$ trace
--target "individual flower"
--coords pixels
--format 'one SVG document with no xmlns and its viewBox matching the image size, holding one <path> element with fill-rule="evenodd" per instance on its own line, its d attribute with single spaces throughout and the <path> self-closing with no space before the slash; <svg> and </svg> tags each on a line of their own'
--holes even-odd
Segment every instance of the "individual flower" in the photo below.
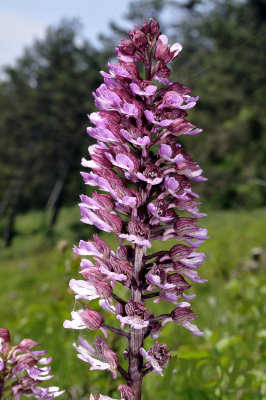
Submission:
<svg viewBox="0 0 266 400">
<path fill-rule="evenodd" d="M 161 170 L 154 164 L 148 164 L 143 172 L 137 172 L 136 175 L 141 181 L 144 181 L 151 185 L 157 185 L 161 183 L 163 179 Z"/>
<path fill-rule="evenodd" d="M 157 86 L 152 84 L 152 83 L 147 81 L 145 82 L 140 82 L 139 84 L 135 83 L 131 83 L 129 86 L 133 93 L 140 96 L 145 97 L 149 97 L 154 95 L 157 89 Z"/>
<path fill-rule="evenodd" d="M 121 129 L 120 132 L 123 137 L 128 141 L 134 145 L 143 148 L 147 147 L 150 143 L 150 136 L 149 132 L 143 131 L 132 126 L 129 130 Z"/>
<path fill-rule="evenodd" d="M 171 248 L 169 255 L 172 261 L 175 263 L 179 262 L 186 266 L 191 268 L 195 268 L 202 264 L 203 263 L 206 256 L 203 252 L 196 252 L 193 247 L 185 246 L 187 245 L 177 244 Z"/>
<path fill-rule="evenodd" d="M 172 46 L 168 45 L 168 38 L 164 35 L 160 35 L 158 39 L 158 40 L 155 53 L 155 59 L 159 61 L 161 61 L 165 64 L 169 63 L 169 62 L 173 61 L 173 59 L 177 57 L 182 48 L 181 44 L 175 42 Z"/>
<path fill-rule="evenodd" d="M 145 110 L 144 112 L 145 116 L 149 122 L 157 126 L 162 127 L 167 127 L 172 124 L 172 119 L 169 119 L 165 117 L 163 113 L 157 111 L 155 112 L 149 110 Z"/>
<path fill-rule="evenodd" d="M 124 170 L 131 172 L 135 172 L 138 170 L 139 166 L 139 162 L 137 158 L 131 154 L 129 153 L 122 152 L 117 154 L 115 158 L 109 153 L 106 153 L 106 158 L 115 166 L 123 169 Z"/>
<path fill-rule="evenodd" d="M 91 278 L 91 279 L 87 281 L 83 280 L 79 280 L 71 279 L 68 286 L 72 289 L 75 294 L 75 298 L 76 300 L 80 299 L 84 299 L 89 301 L 98 298 L 106 299 L 110 297 L 112 293 L 112 289 L 110 285 L 103 281 L 98 281 L 96 277 L 96 279 Z M 83 269 L 82 272 L 86 278 L 86 269 Z"/>
<path fill-rule="evenodd" d="M 192 312 L 194 311 L 190 308 L 177 308 L 172 311 L 171 316 L 172 317 L 167 318 L 162 321 L 162 325 L 164 325 L 168 322 L 172 321 L 178 324 L 179 325 L 181 325 L 187 329 L 196 336 L 204 336 L 204 333 L 200 331 L 196 325 L 192 324 L 191 323 L 190 321 L 197 319 L 197 316 Z"/>
<path fill-rule="evenodd" d="M 130 326 L 134 327 L 134 329 L 142 329 L 148 326 L 149 325 L 149 321 L 147 320 L 148 314 L 148 309 L 143 306 L 139 303 L 131 301 L 130 301 L 125 305 L 126 316 L 117 315 L 117 318 L 120 320 L 122 329 L 127 323 Z"/>
<path fill-rule="evenodd" d="M 74 342 L 73 347 L 78 351 L 78 358 L 85 362 L 87 362 L 91 365 L 90 370 L 109 370 L 112 374 L 114 380 L 118 376 L 116 371 L 118 364 L 118 359 L 117 355 L 113 352 L 105 341 L 98 335 L 93 348 L 86 340 L 79 337 L 78 342 L 80 344 L 76 345 Z"/>
<path fill-rule="evenodd" d="M 154 218 L 149 222 L 154 225 L 157 221 L 160 222 L 164 222 L 171 221 L 175 216 L 175 214 L 169 210 L 169 204 L 166 200 L 162 199 L 158 199 L 154 201 L 156 202 L 150 203 L 148 204 L 147 208 L 150 214 L 152 214 Z"/>
<path fill-rule="evenodd" d="M 104 320 L 103 316 L 99 313 L 90 309 L 87 305 L 85 309 L 77 311 L 72 311 L 71 313 L 72 321 L 68 320 L 64 321 L 64 325 L 63 323 L 64 328 L 73 329 L 87 329 L 92 330 L 99 329 L 104 333 L 105 337 L 107 337 L 107 333 L 105 329 L 103 328 Z"/>
<path fill-rule="evenodd" d="M 165 290 L 170 289 L 175 287 L 175 285 L 167 282 L 167 273 L 165 269 L 160 265 L 154 264 L 153 266 L 146 276 L 146 281 L 150 284 L 147 290 L 152 290 L 154 285 L 160 288 Z"/>
<path fill-rule="evenodd" d="M 147 361 L 146 367 L 148 368 L 152 368 L 152 371 L 157 373 L 159 375 L 163 376 L 163 372 L 162 374 L 163 368 L 167 367 L 170 356 L 170 354 L 166 349 L 166 344 L 161 344 L 157 341 L 148 351 L 148 352 L 143 348 L 139 349 L 141 354 Z"/>
<path fill-rule="evenodd" d="M 99 238 L 97 234 L 95 234 L 94 236 L 93 234 L 94 241 L 86 241 L 86 242 L 82 240 L 79 242 L 79 247 L 78 249 L 75 245 L 73 250 L 77 255 L 86 256 L 96 256 L 102 258 L 107 258 L 110 254 L 110 248 L 104 241 Z"/>
<path fill-rule="evenodd" d="M 149 240 L 150 232 L 150 231 L 147 225 L 134 219 L 131 219 L 128 224 L 128 229 L 129 233 L 127 234 L 120 234 L 119 237 L 127 239 L 129 241 L 139 245 L 144 246 L 151 247 L 151 244 Z"/>
</svg>

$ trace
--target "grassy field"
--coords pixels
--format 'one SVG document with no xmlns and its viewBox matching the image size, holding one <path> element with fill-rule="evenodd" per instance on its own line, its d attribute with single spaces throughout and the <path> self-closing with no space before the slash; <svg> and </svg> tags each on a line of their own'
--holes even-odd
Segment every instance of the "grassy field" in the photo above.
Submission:
<svg viewBox="0 0 266 400">
<path fill-rule="evenodd" d="M 266 400 L 266 374 L 265 369 L 266 347 L 266 305 L 265 298 L 266 292 L 265 261 L 262 261 L 257 270 L 250 270 L 246 265 L 251 249 L 258 246 L 266 249 L 266 238 L 265 234 L 266 218 L 265 209 L 251 211 L 211 211 L 208 218 L 200 224 L 208 227 L 211 238 L 203 245 L 208 257 L 205 265 L 200 268 L 200 276 L 208 279 L 209 283 L 202 285 L 193 284 L 193 291 L 198 295 L 192 302 L 195 313 L 199 315 L 198 326 L 206 332 L 204 338 L 195 337 L 179 326 L 167 324 L 160 338 L 160 342 L 166 341 L 172 349 L 172 354 L 177 356 L 172 359 L 164 378 L 151 373 L 146 379 L 144 386 L 144 400 L 153 398 L 174 400 L 241 400 Z M 0 315 L 1 327 L 10 329 L 14 344 L 25 337 L 29 337 L 41 343 L 41 347 L 46 348 L 53 359 L 54 383 L 67 390 L 62 399 L 88 399 L 90 392 L 104 394 L 118 398 L 116 390 L 117 382 L 112 382 L 110 374 L 103 372 L 89 372 L 88 365 L 78 360 L 71 344 L 76 340 L 76 335 L 62 327 L 63 321 L 70 318 L 70 313 L 74 306 L 73 295 L 68 288 L 68 281 L 73 277 L 78 279 L 79 261 L 72 253 L 71 247 L 81 239 L 87 240 L 92 235 L 92 228 L 82 225 L 79 221 L 79 209 L 75 208 L 61 210 L 58 222 L 53 232 L 49 232 L 45 226 L 44 216 L 39 212 L 22 215 L 17 219 L 15 239 L 11 247 L 6 249 L 1 245 L 0 276 Z M 121 353 L 125 344 L 110 335 L 114 348 Z M 156 313 L 166 312 L 170 305 L 162 302 L 156 308 Z M 115 244 L 106 234 L 101 236 L 114 248 Z M 157 250 L 162 248 L 161 243 L 156 243 Z"/>
</svg>

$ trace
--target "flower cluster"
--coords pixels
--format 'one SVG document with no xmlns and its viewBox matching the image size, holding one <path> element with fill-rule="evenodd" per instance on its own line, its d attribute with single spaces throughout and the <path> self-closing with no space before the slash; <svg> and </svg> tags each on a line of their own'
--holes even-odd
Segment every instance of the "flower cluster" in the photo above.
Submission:
<svg viewBox="0 0 266 400">
<path fill-rule="evenodd" d="M 38 399 L 51 399 L 59 396 L 65 391 L 59 391 L 59 387 L 42 387 L 38 385 L 45 381 L 50 379 L 54 376 L 50 374 L 50 368 L 48 365 L 52 360 L 52 358 L 41 357 L 46 354 L 46 350 L 31 350 L 39 344 L 31 339 L 24 339 L 16 346 L 11 346 L 10 341 L 10 332 L 6 329 L 0 328 L 0 398 L 14 398 L 15 400 L 19 400 L 24 395 L 30 397 L 34 397 Z"/>
<path fill-rule="evenodd" d="M 121 329 L 107 325 L 102 315 L 86 306 L 72 313 L 72 319 L 64 323 L 65 328 L 78 329 L 101 330 L 106 338 L 108 330 L 128 338 L 129 346 L 125 353 L 129 361 L 129 368 L 126 372 L 119 364 L 118 358 L 104 339 L 98 336 L 93 348 L 85 339 L 79 338 L 79 345 L 74 344 L 79 358 L 91 365 L 91 369 L 105 369 L 110 371 L 115 379 L 117 369 L 127 381 L 127 385 L 120 386 L 121 398 L 127 400 L 140 399 L 142 378 L 150 371 L 162 375 L 170 356 L 165 344 L 157 342 L 147 351 L 144 347 L 144 339 L 149 336 L 157 340 L 162 328 L 167 322 L 174 322 L 198 336 L 204 335 L 191 321 L 196 319 L 189 302 L 195 296 L 186 293 L 191 287 L 191 282 L 201 283 L 207 281 L 199 277 L 197 269 L 204 261 L 205 255 L 197 250 L 207 237 L 207 230 L 197 226 L 198 219 L 207 215 L 198 211 L 198 195 L 192 191 L 191 181 L 204 181 L 201 168 L 185 151 L 177 140 L 180 135 L 195 135 L 202 131 L 187 121 L 187 110 L 195 106 L 199 97 L 192 97 L 188 88 L 176 82 L 169 82 L 170 69 L 167 64 L 177 58 L 182 48 L 179 42 L 169 46 L 167 37 L 161 34 L 159 24 L 153 19 L 144 22 L 142 27 L 135 25 L 133 32 L 129 32 L 129 39 L 123 39 L 117 49 L 118 63 L 108 64 L 109 72 L 100 71 L 105 81 L 93 94 L 98 111 L 88 116 L 94 127 L 89 127 L 86 132 L 98 142 L 89 147 L 90 160 L 82 158 L 82 166 L 92 171 L 81 173 L 86 185 L 98 188 L 99 192 L 80 196 L 81 221 L 106 232 L 114 232 L 120 244 L 115 252 L 95 234 L 92 240 L 85 241 L 81 240 L 78 247 L 74 247 L 74 252 L 82 257 L 80 272 L 84 279 L 70 281 L 70 286 L 76 297 L 84 302 L 97 299 L 101 308 L 116 315 L 121 324 Z M 172 313 L 154 316 L 145 305 L 145 301 L 153 297 L 155 303 L 162 301 L 173 303 L 175 307 Z M 154 240 L 165 241 L 171 238 L 180 242 L 168 251 L 148 252 Z M 121 285 L 130 291 L 130 301 L 121 297 Z M 110 399 L 101 395 L 98 399 Z M 185 211 L 191 216 L 184 216 Z"/>
</svg>

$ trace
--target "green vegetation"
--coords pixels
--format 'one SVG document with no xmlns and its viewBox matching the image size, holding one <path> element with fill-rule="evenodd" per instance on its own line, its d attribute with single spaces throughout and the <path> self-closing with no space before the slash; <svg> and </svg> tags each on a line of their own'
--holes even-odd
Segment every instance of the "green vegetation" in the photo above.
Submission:
<svg viewBox="0 0 266 400">
<path fill-rule="evenodd" d="M 163 379 L 152 373 L 146 380 L 144 398 L 169 399 L 188 400 L 233 400 L 237 399 L 246 400 L 258 399 L 266 400 L 266 373 L 264 369 L 266 352 L 266 334 L 264 322 L 266 317 L 266 305 L 264 299 L 266 293 L 265 262 L 255 271 L 248 270 L 244 263 L 249 257 L 251 249 L 258 246 L 266 247 L 265 234 L 266 214 L 264 209 L 246 212 L 212 211 L 202 225 L 207 225 L 212 238 L 205 243 L 204 250 L 208 254 L 207 262 L 200 269 L 200 276 L 209 278 L 209 283 L 202 285 L 196 285 L 197 298 L 192 301 L 195 311 L 199 315 L 198 326 L 206 332 L 205 338 L 196 338 L 182 327 L 169 324 L 160 338 L 162 342 L 166 334 L 177 357 L 173 359 Z M 81 238 L 85 239 L 91 236 L 93 228 L 79 224 L 79 212 L 76 208 L 62 208 L 53 233 L 46 230 L 42 213 L 34 212 L 19 216 L 15 226 L 16 233 L 12 248 L 1 249 L 0 276 L 1 287 L 0 296 L 1 327 L 10 329 L 14 343 L 27 336 L 39 341 L 54 359 L 52 367 L 55 375 L 55 384 L 67 389 L 64 399 L 77 399 L 88 398 L 88 392 L 108 394 L 118 398 L 110 374 L 103 372 L 89 372 L 88 365 L 77 359 L 72 343 L 76 340 L 76 335 L 62 328 L 63 321 L 70 318 L 70 313 L 74 306 L 73 295 L 68 288 L 68 282 L 73 276 L 78 280 L 79 260 L 73 254 L 71 248 Z M 170 308 L 168 303 L 160 302 L 162 312 Z M 121 353 L 123 347 L 119 341 L 112 344 Z M 112 246 L 110 235 L 101 235 Z M 91 332 L 89 337 L 92 341 L 95 333 Z M 163 246 L 158 242 L 158 249 Z"/>
</svg>

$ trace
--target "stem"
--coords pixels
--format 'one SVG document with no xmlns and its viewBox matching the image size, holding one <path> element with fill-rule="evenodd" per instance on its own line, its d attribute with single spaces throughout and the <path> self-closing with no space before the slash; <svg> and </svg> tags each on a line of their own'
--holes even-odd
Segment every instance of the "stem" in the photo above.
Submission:
<svg viewBox="0 0 266 400">
<path fill-rule="evenodd" d="M 145 300 L 159 296 L 160 292 L 158 291 L 156 292 L 151 293 L 143 295 L 142 296 L 142 300 Z"/>
<path fill-rule="evenodd" d="M 143 377 L 142 366 L 142 357 L 140 353 L 140 348 L 143 347 L 144 337 L 144 333 L 145 329 L 134 329 L 132 326 L 130 330 L 129 353 L 129 383 L 135 395 L 134 400 L 141 400 L 142 382 Z M 131 299 L 132 301 L 141 303 L 141 291 L 139 288 L 141 281 L 141 277 L 142 261 L 145 249 L 145 247 L 136 245 L 135 248 L 135 255 L 134 268 L 133 275 L 137 284 L 131 288 Z"/>
<path fill-rule="evenodd" d="M 128 304 L 127 303 L 126 301 L 121 298 L 117 295 L 113 293 L 112 292 L 112 297 L 121 304 L 124 305 Z"/>
<path fill-rule="evenodd" d="M 123 378 L 128 381 L 129 377 L 127 372 L 126 372 L 119 364 L 117 368 Z"/>
<path fill-rule="evenodd" d="M 142 384 L 143 376 L 144 376 L 142 367 L 143 363 L 143 359 L 140 353 L 140 348 L 143 347 L 144 339 L 145 329 L 136 329 L 133 327 L 130 328 L 129 353 L 129 382 L 128 382 L 132 389 L 134 394 L 134 400 L 141 400 Z M 135 246 L 134 265 L 133 276 L 135 283 L 131 285 L 131 301 L 141 303 L 143 303 L 141 296 L 142 293 L 141 288 L 141 274 L 143 266 L 143 258 L 146 252 L 146 246 L 140 246 L 136 244 Z M 148 62 L 145 63 L 145 80 L 151 80 L 151 52 L 148 55 Z M 150 105 L 148 99 L 146 99 L 146 105 L 148 109 Z M 147 200 L 147 192 L 146 197 L 142 195 L 142 201 Z M 144 160 L 141 156 L 141 165 Z M 148 157 L 148 151 L 147 154 Z"/>
<path fill-rule="evenodd" d="M 145 67 L 145 78 L 146 80 L 150 80 L 151 76 L 151 66 L 150 61 Z"/>
<path fill-rule="evenodd" d="M 152 372 L 153 368 L 151 367 L 143 371 L 144 376 L 145 376 L 149 373 Z"/>
<path fill-rule="evenodd" d="M 160 251 L 153 253 L 146 256 L 145 257 L 145 261 L 146 261 L 152 258 L 156 258 L 162 256 L 163 256 L 169 253 L 169 251 Z"/>
<path fill-rule="evenodd" d="M 117 334 L 127 337 L 129 340 L 129 333 L 125 332 L 121 330 L 105 324 L 103 324 L 102 327 L 116 334 Z"/>
<path fill-rule="evenodd" d="M 162 320 L 167 318 L 171 317 L 171 314 L 162 314 L 155 317 L 152 317 L 150 320 L 151 322 L 156 321 Z"/>
</svg>

